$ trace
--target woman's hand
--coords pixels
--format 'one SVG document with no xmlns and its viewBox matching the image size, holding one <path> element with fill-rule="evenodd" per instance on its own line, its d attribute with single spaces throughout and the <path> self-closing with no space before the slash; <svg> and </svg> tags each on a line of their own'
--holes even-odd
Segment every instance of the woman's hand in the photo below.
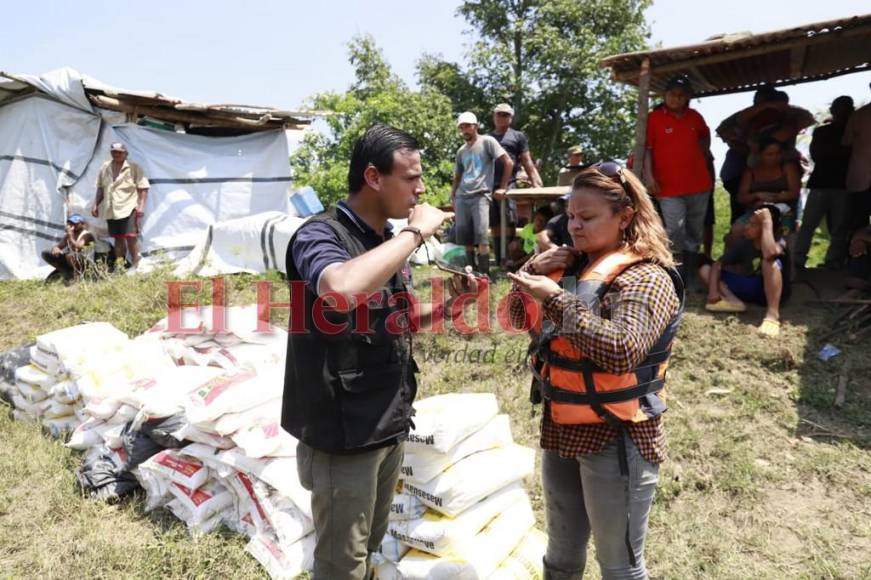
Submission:
<svg viewBox="0 0 871 580">
<path fill-rule="evenodd" d="M 507 274 L 510 279 L 517 284 L 518 288 L 530 295 L 539 302 L 542 303 L 548 298 L 561 292 L 562 288 L 557 283 L 546 276 L 540 275 L 533 275 L 522 271 L 517 274 L 509 273 Z"/>
<path fill-rule="evenodd" d="M 549 249 L 536 256 L 532 259 L 531 264 L 536 272 L 546 275 L 558 270 L 564 270 L 570 268 L 575 262 L 581 253 L 573 247 L 567 246 L 558 246 Z"/>
</svg>

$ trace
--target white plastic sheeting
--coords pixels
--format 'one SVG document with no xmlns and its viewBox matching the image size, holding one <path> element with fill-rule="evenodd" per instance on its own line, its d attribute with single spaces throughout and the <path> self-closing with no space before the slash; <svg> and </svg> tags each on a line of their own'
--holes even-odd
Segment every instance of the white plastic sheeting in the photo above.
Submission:
<svg viewBox="0 0 871 580">
<path fill-rule="evenodd" d="M 101 121 L 99 116 L 39 95 L 34 95 L 0 107 L 0 279 L 42 277 L 52 270 L 40 260 L 40 253 L 59 241 L 64 236 L 65 213 L 63 188 L 75 183 L 88 166 L 97 142 Z"/>
<path fill-rule="evenodd" d="M 209 137 L 176 133 L 130 125 L 113 127 L 119 140 L 127 145 L 130 160 L 140 164 L 151 184 L 141 228 L 142 252 L 145 257 L 164 252 L 169 258 L 176 259 L 188 254 L 211 224 L 267 211 L 290 212 L 289 189 L 290 182 L 287 139 L 283 131 L 268 131 L 237 137 Z"/>
<path fill-rule="evenodd" d="M 180 276 L 193 275 L 209 276 L 242 272 L 256 273 L 272 269 L 286 272 L 286 253 L 289 242 L 294 233 L 305 220 L 279 212 L 266 212 L 258 214 L 211 225 L 187 256 L 178 263 L 175 273 Z"/>
<path fill-rule="evenodd" d="M 62 69 L 38 76 L 4 74 L 9 80 L 0 82 L 18 92 L 28 84 L 40 92 L 12 101 L 0 99 L 0 279 L 45 277 L 52 269 L 40 259 L 40 254 L 63 237 L 66 214 L 76 212 L 85 216 L 97 238 L 106 234 L 105 220 L 90 218 L 99 168 L 109 158 L 108 145 L 115 140 L 126 143 L 130 160 L 142 166 L 151 183 L 145 215 L 141 225 L 141 245 L 144 266 L 163 259 L 180 260 L 208 235 L 210 225 L 267 212 L 295 215 L 289 203 L 290 172 L 288 142 L 284 130 L 266 131 L 238 137 L 209 137 L 171 132 L 123 124 L 125 114 L 92 108 L 83 89 L 82 76 L 72 69 Z M 234 271 L 263 271 L 265 266 L 254 267 L 246 256 Z M 274 228 L 276 241 L 288 234 L 289 219 Z M 268 267 L 283 269 L 285 241 L 280 252 Z M 261 258 L 259 238 L 253 249 Z"/>
</svg>

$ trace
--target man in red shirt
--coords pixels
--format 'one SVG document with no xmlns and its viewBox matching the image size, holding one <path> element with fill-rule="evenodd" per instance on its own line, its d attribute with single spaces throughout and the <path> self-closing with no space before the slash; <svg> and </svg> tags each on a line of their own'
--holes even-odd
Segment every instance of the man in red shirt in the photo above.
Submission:
<svg viewBox="0 0 871 580">
<path fill-rule="evenodd" d="M 649 192 L 657 198 L 665 227 L 678 261 L 682 262 L 681 272 L 688 285 L 694 288 L 702 288 L 697 282 L 698 250 L 702 241 L 706 211 L 713 188 L 713 180 L 708 161 L 710 154 L 710 131 L 702 116 L 688 106 L 692 93 L 689 79 L 685 76 L 676 76 L 667 83 L 663 104 L 653 110 L 648 117 L 644 171 L 644 180 Z"/>
</svg>

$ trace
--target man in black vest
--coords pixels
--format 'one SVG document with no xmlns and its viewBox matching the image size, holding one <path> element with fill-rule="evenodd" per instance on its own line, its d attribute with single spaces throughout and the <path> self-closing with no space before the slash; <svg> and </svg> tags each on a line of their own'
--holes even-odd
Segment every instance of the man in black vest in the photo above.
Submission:
<svg viewBox="0 0 871 580">
<path fill-rule="evenodd" d="M 287 270 L 291 288 L 291 312 L 281 426 L 299 440 L 297 459 L 300 482 L 312 492 L 312 510 L 317 538 L 314 568 L 315 580 L 363 579 L 369 576 L 369 555 L 377 550 L 387 529 L 389 511 L 403 456 L 403 443 L 411 427 L 412 405 L 416 392 L 416 365 L 411 354 L 411 328 L 426 328 L 445 306 L 418 305 L 413 321 L 409 316 L 409 298 L 400 271 L 409 256 L 452 215 L 417 200 L 424 191 L 419 146 L 413 137 L 392 127 L 374 125 L 356 142 L 350 163 L 348 199 L 303 224 L 291 240 L 287 254 Z M 408 226 L 394 233 L 387 219 L 409 218 Z"/>
</svg>

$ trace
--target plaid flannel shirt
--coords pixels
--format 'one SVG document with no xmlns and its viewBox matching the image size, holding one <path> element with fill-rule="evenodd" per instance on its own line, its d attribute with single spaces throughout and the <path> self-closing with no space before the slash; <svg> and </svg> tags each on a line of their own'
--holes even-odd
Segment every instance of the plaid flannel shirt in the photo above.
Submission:
<svg viewBox="0 0 871 580">
<path fill-rule="evenodd" d="M 670 276 L 659 266 L 648 261 L 630 267 L 617 276 L 601 301 L 598 313 L 591 311 L 578 298 L 565 290 L 547 299 L 543 305 L 543 316 L 563 330 L 559 333 L 599 366 L 613 373 L 625 373 L 640 364 L 678 310 L 679 302 Z M 608 424 L 560 425 L 552 421 L 547 401 L 542 419 L 540 444 L 543 449 L 556 450 L 561 456 L 568 457 L 598 453 L 617 438 L 617 430 Z M 666 459 L 666 441 L 661 416 L 641 423 L 627 423 L 627 433 L 647 461 L 657 464 Z M 510 320 L 517 329 L 528 323 L 530 297 L 514 295 L 509 302 Z M 527 263 L 522 269 L 533 274 L 537 273 L 531 263 Z M 515 284 L 511 291 L 519 292 Z"/>
</svg>

